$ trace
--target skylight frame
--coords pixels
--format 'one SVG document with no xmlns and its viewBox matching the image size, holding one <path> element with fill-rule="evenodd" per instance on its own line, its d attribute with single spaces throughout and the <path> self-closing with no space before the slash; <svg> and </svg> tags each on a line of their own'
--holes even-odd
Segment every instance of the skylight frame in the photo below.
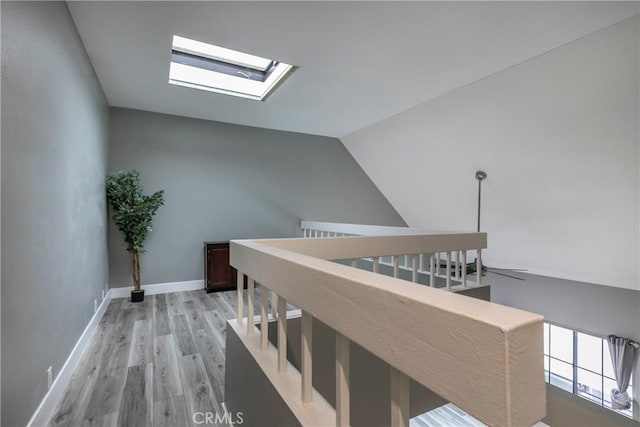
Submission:
<svg viewBox="0 0 640 427">
<path fill-rule="evenodd" d="M 255 100 L 263 101 L 297 68 L 292 65 L 269 59 L 221 47 L 174 35 L 172 45 L 172 59 L 170 63 L 169 78 L 170 84 Z M 175 53 L 191 55 L 203 60 L 209 60 L 222 63 L 226 65 L 238 67 L 237 75 L 226 72 L 218 72 L 211 69 L 194 66 L 174 61 Z M 243 78 L 241 67 L 247 71 L 254 70 L 263 75 L 264 81 Z"/>
</svg>

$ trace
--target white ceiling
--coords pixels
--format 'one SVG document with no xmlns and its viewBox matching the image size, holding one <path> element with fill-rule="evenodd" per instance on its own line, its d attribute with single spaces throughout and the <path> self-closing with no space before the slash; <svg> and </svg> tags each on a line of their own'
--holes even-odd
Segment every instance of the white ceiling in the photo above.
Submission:
<svg viewBox="0 0 640 427">
<path fill-rule="evenodd" d="M 67 3 L 110 105 L 267 128 L 341 137 L 469 83 L 550 50 L 638 13 L 638 2 L 258 2 L 72 2 Z M 294 64 L 300 67 L 266 102 L 247 100 L 167 84 L 172 39 L 174 34 Z"/>
</svg>

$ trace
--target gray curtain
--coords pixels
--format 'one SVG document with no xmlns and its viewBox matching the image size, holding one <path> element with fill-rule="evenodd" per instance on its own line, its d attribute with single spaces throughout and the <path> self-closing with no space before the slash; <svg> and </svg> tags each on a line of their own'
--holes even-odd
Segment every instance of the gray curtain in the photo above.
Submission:
<svg viewBox="0 0 640 427">
<path fill-rule="evenodd" d="M 638 358 L 640 345 L 630 339 L 609 335 L 607 339 L 609 349 L 616 381 L 618 388 L 611 390 L 611 400 L 613 409 L 629 409 L 632 403 L 626 391 L 629 385 L 632 372 Z"/>
</svg>

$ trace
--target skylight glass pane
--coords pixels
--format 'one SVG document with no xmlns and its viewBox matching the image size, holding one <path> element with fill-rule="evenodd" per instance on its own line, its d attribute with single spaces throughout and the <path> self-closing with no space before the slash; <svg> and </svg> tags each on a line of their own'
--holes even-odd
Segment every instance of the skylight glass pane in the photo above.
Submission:
<svg viewBox="0 0 640 427">
<path fill-rule="evenodd" d="M 277 85 L 290 74 L 294 67 L 288 64 L 208 44 L 174 35 L 173 40 L 171 60 L 169 75 L 169 83 L 187 87 L 257 100 L 264 100 Z"/>
<path fill-rule="evenodd" d="M 174 80 L 196 84 L 212 88 L 223 88 L 232 91 L 259 97 L 263 90 L 262 83 L 247 79 L 242 79 L 224 74 L 212 72 L 198 68 L 182 65 L 184 64 L 171 63 L 170 74 L 170 78 Z"/>
<path fill-rule="evenodd" d="M 272 60 L 232 50 L 174 35 L 173 38 L 173 49 L 183 52 L 218 60 L 225 62 L 252 68 L 263 71 L 267 69 L 271 64 Z"/>
</svg>

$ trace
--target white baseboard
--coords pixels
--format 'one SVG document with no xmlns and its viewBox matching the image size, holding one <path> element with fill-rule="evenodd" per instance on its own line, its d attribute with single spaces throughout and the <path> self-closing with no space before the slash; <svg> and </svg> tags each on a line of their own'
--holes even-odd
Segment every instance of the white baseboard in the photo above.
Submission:
<svg viewBox="0 0 640 427">
<path fill-rule="evenodd" d="M 166 293 L 182 291 L 191 291 L 204 289 L 204 280 L 194 280 L 188 281 L 162 283 L 158 284 L 144 285 L 141 288 L 145 290 L 146 295 L 162 294 Z M 133 287 L 127 286 L 128 287 L 112 288 L 110 290 L 111 294 L 111 298 L 125 298 L 130 297 L 130 293 Z"/>
<path fill-rule="evenodd" d="M 47 425 L 61 399 L 68 384 L 85 351 L 89 345 L 96 329 L 108 306 L 112 296 L 109 290 L 105 297 L 75 345 L 54 381 L 51 387 L 34 413 L 26 427 L 34 427 Z"/>
<path fill-rule="evenodd" d="M 52 417 L 81 358 L 87 348 L 102 317 L 111 299 L 130 297 L 131 286 L 130 287 L 112 288 L 107 292 L 103 301 L 78 340 L 54 381 L 51 387 L 32 416 L 26 427 L 35 427 L 47 425 Z M 150 295 L 181 291 L 188 291 L 204 289 L 204 280 L 199 280 L 156 284 L 142 286 L 146 295 Z"/>
</svg>

